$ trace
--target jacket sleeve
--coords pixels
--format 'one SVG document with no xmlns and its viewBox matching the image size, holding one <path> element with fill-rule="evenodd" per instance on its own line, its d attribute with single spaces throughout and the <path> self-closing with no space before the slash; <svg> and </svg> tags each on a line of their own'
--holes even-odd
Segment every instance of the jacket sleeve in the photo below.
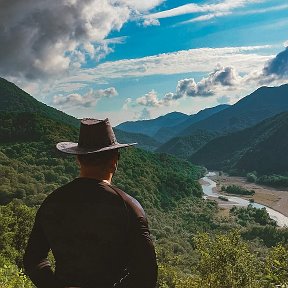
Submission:
<svg viewBox="0 0 288 288">
<path fill-rule="evenodd" d="M 35 222 L 30 235 L 23 259 L 25 272 L 30 278 L 34 284 L 38 288 L 63 288 L 63 286 L 57 281 L 51 268 L 50 263 L 47 258 L 50 247 L 49 243 L 45 235 L 41 226 L 39 212 L 39 210 L 36 216 Z"/>
<path fill-rule="evenodd" d="M 128 280 L 128 287 L 130 288 L 134 287 L 143 288 L 152 288 L 156 287 L 158 269 L 156 259 L 155 249 L 150 236 L 150 232 L 148 227 L 148 223 L 145 215 L 139 217 L 139 214 L 138 217 L 132 221 L 132 226 L 131 235 L 129 243 L 129 248 L 130 252 L 129 259 L 129 265 L 128 269 L 130 273 Z"/>
</svg>

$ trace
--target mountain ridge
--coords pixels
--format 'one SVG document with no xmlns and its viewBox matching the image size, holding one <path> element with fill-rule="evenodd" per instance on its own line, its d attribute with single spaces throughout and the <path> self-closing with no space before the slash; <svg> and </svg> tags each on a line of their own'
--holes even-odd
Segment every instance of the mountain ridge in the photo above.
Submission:
<svg viewBox="0 0 288 288">
<path fill-rule="evenodd" d="M 262 173 L 288 173 L 288 138 L 287 134 L 288 128 L 288 112 L 283 112 L 267 119 L 251 127 L 213 139 L 191 156 L 189 160 L 197 164 L 206 166 L 209 169 L 223 170 L 225 171 L 234 170 L 239 173 L 255 171 Z"/>
</svg>

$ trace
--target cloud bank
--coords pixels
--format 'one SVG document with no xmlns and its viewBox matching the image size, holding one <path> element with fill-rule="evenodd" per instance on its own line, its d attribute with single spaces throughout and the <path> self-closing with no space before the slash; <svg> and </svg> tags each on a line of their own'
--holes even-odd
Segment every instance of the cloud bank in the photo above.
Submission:
<svg viewBox="0 0 288 288">
<path fill-rule="evenodd" d="M 100 99 L 113 97 L 118 95 L 118 94 L 117 90 L 113 87 L 109 87 L 111 88 L 95 90 L 92 89 L 83 95 L 76 93 L 70 94 L 65 96 L 63 95 L 57 95 L 53 97 L 53 104 L 57 106 L 64 107 L 72 107 L 79 106 L 87 108 L 91 107 L 96 105 L 96 104 Z"/>
<path fill-rule="evenodd" d="M 123 25 L 137 14 L 145 13 L 161 3 L 164 0 L 149 0 L 145 1 L 129 0 L 60 0 L 25 0 L 15 0 L 13 1 L 1 1 L 0 18 L 0 74 L 5 76 L 24 77 L 30 79 L 35 79 L 55 76 L 68 70 L 68 68 L 79 67 L 89 58 L 97 61 L 110 52 L 109 43 L 104 41 L 111 31 L 120 30 Z"/>
<path fill-rule="evenodd" d="M 217 102 L 222 104 L 229 102 L 229 98 L 226 94 L 230 92 L 234 93 L 241 90 L 244 87 L 249 87 L 252 85 L 257 86 L 265 84 L 271 85 L 273 83 L 277 85 L 284 83 L 288 80 L 288 47 L 283 51 L 272 58 L 263 65 L 262 69 L 256 70 L 241 76 L 233 66 L 227 66 L 225 67 L 218 64 L 214 70 L 205 77 L 203 77 L 200 81 L 196 82 L 194 78 L 187 78 L 179 80 L 176 86 L 175 92 L 170 92 L 164 95 L 164 97 L 160 98 L 155 90 L 153 90 L 143 96 L 138 98 L 134 101 L 130 98 L 129 103 L 133 106 L 139 105 L 152 108 L 158 107 L 169 106 L 173 105 L 177 100 L 192 97 L 209 97 L 214 96 L 218 97 Z"/>
</svg>

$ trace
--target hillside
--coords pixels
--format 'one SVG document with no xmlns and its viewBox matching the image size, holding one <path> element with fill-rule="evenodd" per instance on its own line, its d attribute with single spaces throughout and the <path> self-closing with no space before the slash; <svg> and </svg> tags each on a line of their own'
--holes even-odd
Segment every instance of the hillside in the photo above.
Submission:
<svg viewBox="0 0 288 288">
<path fill-rule="evenodd" d="M 32 113 L 2 113 L 0 117 L 0 146 L 1 158 L 0 163 L 2 174 L 0 204 L 6 203 L 17 195 L 26 203 L 30 204 L 42 199 L 57 186 L 66 182 L 77 175 L 77 165 L 74 157 L 66 157 L 56 150 L 55 143 L 62 141 L 77 141 L 78 135 L 78 129 L 38 114 Z M 115 182 L 129 193 L 138 198 L 147 207 L 169 207 L 173 202 L 189 195 L 198 197 L 202 195 L 201 188 L 196 181 L 201 174 L 202 170 L 186 162 L 182 162 L 175 158 L 159 154 L 153 154 L 137 149 L 126 149 L 123 154 Z M 175 187 L 181 188 L 181 193 L 174 194 Z"/>
<path fill-rule="evenodd" d="M 222 133 L 233 132 L 250 127 L 268 118 L 285 111 L 288 111 L 288 84 L 277 87 L 261 87 L 251 94 L 243 98 L 235 104 L 228 108 L 213 115 L 206 119 L 193 124 L 184 130 L 180 132 L 178 136 L 192 135 L 194 131 L 199 130 L 217 131 Z"/>
<path fill-rule="evenodd" d="M 160 139 L 164 142 L 168 141 L 175 137 L 181 134 L 181 132 L 193 124 L 203 120 L 229 107 L 230 107 L 230 105 L 224 104 L 223 105 L 219 105 L 211 108 L 207 108 L 200 111 L 196 114 L 191 115 L 184 121 L 178 124 L 176 124 L 170 127 L 161 127 L 155 135 L 155 138 Z M 188 141 L 185 145 L 189 146 L 190 141 L 192 140 L 187 139 Z M 179 137 L 178 139 L 173 140 L 172 143 L 177 142 L 179 142 Z M 184 143 L 187 141 L 183 139 L 182 139 L 180 141 Z M 164 146 L 168 147 L 168 143 Z M 171 153 L 172 154 L 176 155 L 177 154 Z M 160 150 L 162 149 L 161 147 Z"/>
<path fill-rule="evenodd" d="M 178 157 L 184 159 L 188 159 L 191 155 L 195 153 L 203 146 L 210 141 L 216 137 L 217 137 L 217 133 L 216 132 L 212 132 L 200 130 L 201 131 L 195 131 L 192 135 L 172 138 L 172 139 L 160 146 L 156 151 L 157 152 L 170 154 Z"/>
<path fill-rule="evenodd" d="M 232 133 L 215 139 L 211 141 L 193 155 L 190 159 L 193 163 L 197 163 L 205 166 L 209 169 L 224 170 L 235 170 L 239 172 L 243 171 L 247 172 L 256 171 L 262 174 L 267 173 L 288 173 L 288 167 L 287 165 L 288 161 L 288 113 L 284 112 L 271 118 L 267 119 L 256 125 L 238 132 Z"/>
<path fill-rule="evenodd" d="M 32 112 L 43 115 L 55 120 L 77 127 L 79 126 L 79 120 L 56 109 L 46 105 L 40 102 L 14 84 L 0 77 L 0 113 L 7 112 Z"/>
<path fill-rule="evenodd" d="M 126 132 L 115 128 L 114 131 L 117 139 L 119 143 L 134 143 L 134 142 L 138 143 L 137 148 L 140 148 L 149 151 L 154 151 L 162 144 L 153 138 L 147 135 L 136 133 Z"/>
<path fill-rule="evenodd" d="M 259 251 L 264 252 L 254 261 L 258 263 L 267 253 L 266 241 L 275 245 L 281 241 L 287 241 L 287 232 L 270 226 L 264 227 L 254 221 L 253 215 L 248 218 L 249 228 L 243 227 L 234 220 L 239 216 L 228 216 L 222 219 L 218 214 L 218 208 L 216 202 L 202 199 L 202 188 L 197 180 L 203 175 L 203 169 L 190 163 L 165 154 L 155 154 L 135 148 L 121 149 L 121 158 L 119 168 L 113 179 L 114 183 L 131 195 L 138 199 L 145 208 L 149 222 L 152 237 L 156 247 L 159 267 L 159 288 L 170 287 L 203 287 L 202 283 L 206 278 L 206 274 L 198 274 L 202 271 L 199 263 L 206 267 L 211 261 L 207 258 L 201 258 L 203 254 L 210 256 L 217 255 L 218 262 L 228 263 L 227 267 L 235 267 L 235 260 L 229 262 L 230 255 L 239 255 L 239 251 L 245 253 L 239 258 L 242 266 L 243 260 L 251 259 L 247 246 Z M 2 111 L 0 115 L 0 229 L 0 286 L 12 288 L 17 287 L 32 287 L 31 283 L 19 272 L 18 267 L 22 267 L 23 254 L 37 208 L 51 191 L 78 176 L 78 167 L 74 157 L 63 154 L 56 150 L 55 143 L 62 141 L 77 141 L 78 135 L 78 128 L 48 117 L 46 113 L 24 112 L 12 112 Z M 232 234 L 223 240 L 222 246 L 211 241 L 212 252 L 206 250 L 210 243 L 207 239 L 208 234 L 198 234 L 204 231 L 210 233 L 212 239 L 232 229 L 241 228 L 250 240 L 256 237 L 266 240 L 265 245 L 257 239 L 253 242 L 241 240 L 235 242 Z M 250 278 L 254 279 L 255 274 L 249 264 Z M 240 273 L 238 278 L 247 277 L 245 271 Z M 223 255 L 223 250 L 230 242 L 228 251 Z M 265 237 L 268 228 L 270 238 Z M 240 216 L 247 211 L 243 208 Z M 207 259 L 207 263 L 199 260 Z"/>
<path fill-rule="evenodd" d="M 167 114 L 163 116 L 161 116 L 155 119 L 147 120 L 133 121 L 129 121 L 119 124 L 116 128 L 123 131 L 128 132 L 145 134 L 152 137 L 156 134 L 159 129 L 163 127 L 168 127 L 173 126 L 186 120 L 189 116 L 183 113 L 177 112 L 173 112 Z M 161 138 L 154 138 L 157 139 L 161 140 Z"/>
</svg>

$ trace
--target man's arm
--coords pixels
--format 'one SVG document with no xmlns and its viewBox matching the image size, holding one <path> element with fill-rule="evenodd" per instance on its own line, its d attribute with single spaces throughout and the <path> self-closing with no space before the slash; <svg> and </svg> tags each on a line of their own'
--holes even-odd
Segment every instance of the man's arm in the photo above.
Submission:
<svg viewBox="0 0 288 288">
<path fill-rule="evenodd" d="M 24 264 L 25 272 L 30 278 L 34 284 L 38 288 L 63 288 L 63 286 L 55 279 L 54 272 L 52 271 L 50 263 L 47 258 L 50 246 L 46 237 L 45 236 L 40 222 L 39 211 L 38 212 L 35 219 L 34 227 L 33 226 L 23 260 Z"/>
<path fill-rule="evenodd" d="M 128 287 L 149 288 L 153 288 L 156 286 L 158 269 L 156 260 L 156 256 L 154 246 L 151 239 L 147 220 L 145 216 L 139 217 L 133 221 L 135 223 L 132 223 L 133 227 L 131 233 L 131 238 L 129 242 L 129 251 L 130 256 L 129 267 L 128 267 L 130 274 L 128 278 Z"/>
</svg>

